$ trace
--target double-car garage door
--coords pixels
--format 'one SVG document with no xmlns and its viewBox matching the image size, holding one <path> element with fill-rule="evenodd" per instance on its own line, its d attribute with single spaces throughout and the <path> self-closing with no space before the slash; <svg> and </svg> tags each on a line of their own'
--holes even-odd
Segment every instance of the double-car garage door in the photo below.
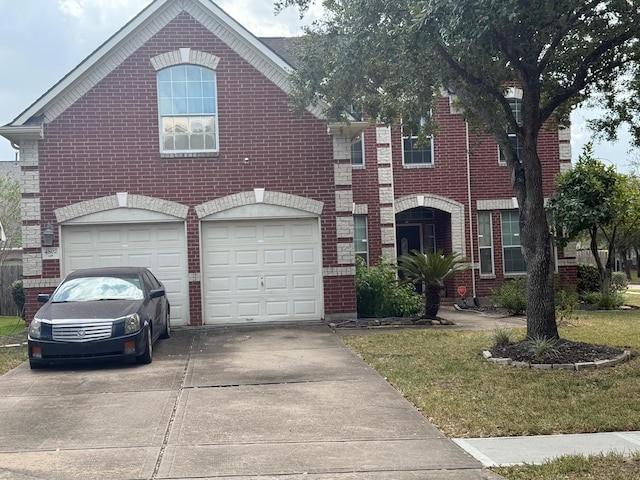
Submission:
<svg viewBox="0 0 640 480">
<path fill-rule="evenodd" d="M 300 320 L 319 320 L 322 316 L 323 306 L 322 302 L 321 245 L 317 218 L 292 219 L 208 221 L 202 223 L 201 261 L 202 275 L 203 322 L 207 324 L 219 324 Z M 67 274 L 74 270 L 99 266 L 147 266 L 165 285 L 171 305 L 171 320 L 174 325 L 185 325 L 189 323 L 189 289 L 185 227 L 183 222 L 160 223 L 108 224 L 96 225 L 66 225 L 62 227 L 62 273 Z"/>
</svg>

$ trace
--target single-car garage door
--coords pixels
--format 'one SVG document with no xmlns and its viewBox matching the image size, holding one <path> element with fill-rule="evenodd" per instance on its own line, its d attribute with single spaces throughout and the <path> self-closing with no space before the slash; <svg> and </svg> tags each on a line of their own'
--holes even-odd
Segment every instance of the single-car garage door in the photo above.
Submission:
<svg viewBox="0 0 640 480">
<path fill-rule="evenodd" d="M 318 320 L 322 317 L 323 301 L 321 267 L 321 246 L 317 218 L 293 219 L 210 221 L 202 223 L 204 322 L 208 324 L 284 321 Z"/>
<path fill-rule="evenodd" d="M 184 222 L 168 223 L 116 224 L 92 225 L 70 225 L 62 226 L 61 238 L 63 275 L 79 269 L 107 266 L 146 266 L 164 283 L 171 308 L 171 322 L 175 325 L 187 325 L 189 320 L 187 262 Z"/>
</svg>

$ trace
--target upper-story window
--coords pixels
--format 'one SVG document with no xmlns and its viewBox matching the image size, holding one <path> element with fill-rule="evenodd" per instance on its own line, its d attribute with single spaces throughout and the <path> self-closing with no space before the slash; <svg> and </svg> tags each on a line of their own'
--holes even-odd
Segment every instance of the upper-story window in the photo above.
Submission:
<svg viewBox="0 0 640 480">
<path fill-rule="evenodd" d="M 351 166 L 364 166 L 364 143 L 363 132 L 358 137 L 351 145 Z"/>
<path fill-rule="evenodd" d="M 216 73 L 212 69 L 190 64 L 183 64 L 159 70 L 157 74 L 157 81 L 161 138 L 161 152 L 166 153 L 182 153 L 217 152 L 219 148 L 218 142 Z"/>
<path fill-rule="evenodd" d="M 419 139 L 419 132 L 410 130 L 408 127 L 402 126 L 403 142 L 403 165 L 433 165 L 433 136 L 429 136 L 421 141 Z M 421 127 L 424 123 L 424 120 L 421 121 Z"/>
<path fill-rule="evenodd" d="M 512 127 L 506 129 L 509 139 L 509 140 L 516 153 L 516 156 L 520 161 L 522 157 L 523 146 L 519 138 Z M 522 112 L 521 107 L 522 103 L 520 99 L 516 98 L 509 98 L 508 100 L 515 119 L 518 125 L 522 125 Z M 499 160 L 500 164 L 506 164 L 506 158 L 500 148 L 499 150 Z"/>
</svg>

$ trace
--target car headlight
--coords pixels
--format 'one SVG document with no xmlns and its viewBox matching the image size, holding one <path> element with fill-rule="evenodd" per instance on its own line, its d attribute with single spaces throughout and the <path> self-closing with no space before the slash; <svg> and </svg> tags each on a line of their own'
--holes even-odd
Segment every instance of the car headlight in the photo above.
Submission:
<svg viewBox="0 0 640 480">
<path fill-rule="evenodd" d="M 42 322 L 41 320 L 37 318 L 33 318 L 33 319 L 30 324 L 29 329 L 28 336 L 34 339 L 40 339 L 42 335 Z"/>
<path fill-rule="evenodd" d="M 128 334 L 136 332 L 140 329 L 140 318 L 138 314 L 133 314 L 128 316 L 124 318 L 125 330 L 125 334 Z"/>
</svg>

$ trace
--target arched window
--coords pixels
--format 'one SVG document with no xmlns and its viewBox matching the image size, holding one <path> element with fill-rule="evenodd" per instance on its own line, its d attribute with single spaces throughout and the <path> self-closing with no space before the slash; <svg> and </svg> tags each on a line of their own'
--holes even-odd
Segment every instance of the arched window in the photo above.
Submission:
<svg viewBox="0 0 640 480">
<path fill-rule="evenodd" d="M 217 152 L 219 148 L 218 141 L 216 73 L 212 69 L 190 64 L 183 64 L 159 70 L 157 74 L 157 81 L 161 138 L 161 153 L 184 153 Z"/>
</svg>

